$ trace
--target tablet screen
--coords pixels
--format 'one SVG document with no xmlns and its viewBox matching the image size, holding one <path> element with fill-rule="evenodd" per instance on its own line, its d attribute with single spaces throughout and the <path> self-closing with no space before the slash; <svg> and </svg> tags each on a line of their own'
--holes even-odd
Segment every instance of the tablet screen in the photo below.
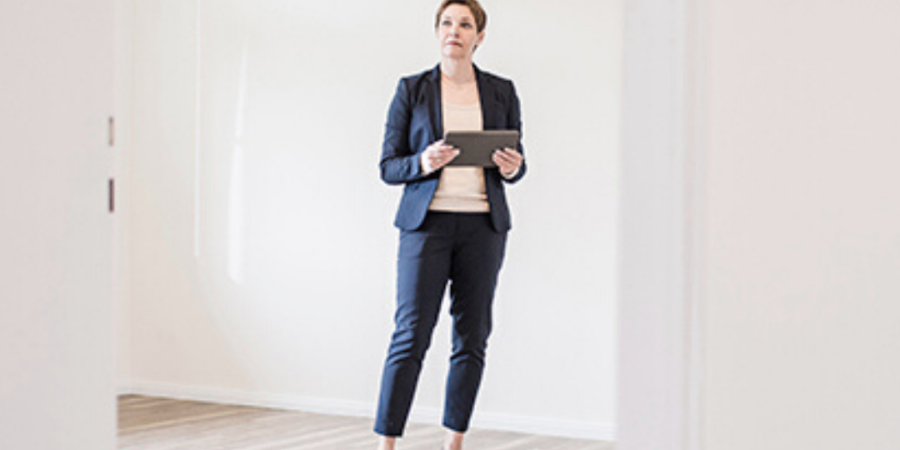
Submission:
<svg viewBox="0 0 900 450">
<path fill-rule="evenodd" d="M 460 150 L 460 154 L 450 162 L 448 166 L 466 166 L 497 167 L 492 159 L 493 151 L 504 148 L 518 148 L 519 132 L 515 130 L 488 130 L 486 131 L 450 131 L 446 133 L 444 140 L 445 144 L 450 145 Z"/>
</svg>

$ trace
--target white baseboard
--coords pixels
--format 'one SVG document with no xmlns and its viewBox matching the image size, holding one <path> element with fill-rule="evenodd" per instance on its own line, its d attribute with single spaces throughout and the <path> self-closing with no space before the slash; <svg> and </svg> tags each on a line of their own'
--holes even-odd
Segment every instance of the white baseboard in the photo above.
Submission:
<svg viewBox="0 0 900 450">
<path fill-rule="evenodd" d="M 192 386 L 185 386 L 153 382 L 137 382 L 126 384 L 120 384 L 117 390 L 119 395 L 132 394 L 163 397 L 224 404 L 261 407 L 335 415 L 374 418 L 375 405 L 365 402 L 317 398 Z M 472 428 L 508 431 L 542 435 L 609 441 L 615 441 L 615 426 L 611 424 L 601 424 L 590 422 L 562 420 L 479 412 L 472 419 Z M 442 413 L 438 408 L 414 408 L 409 417 L 410 422 L 433 424 L 440 424 Z"/>
</svg>

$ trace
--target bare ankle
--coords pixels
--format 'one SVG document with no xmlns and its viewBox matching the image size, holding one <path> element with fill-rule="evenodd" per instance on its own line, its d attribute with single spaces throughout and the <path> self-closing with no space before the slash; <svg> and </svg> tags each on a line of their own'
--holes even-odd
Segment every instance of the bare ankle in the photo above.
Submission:
<svg viewBox="0 0 900 450">
<path fill-rule="evenodd" d="M 395 450 L 395 444 L 396 438 L 392 437 L 386 437 L 382 436 L 380 440 L 378 450 Z"/>
<path fill-rule="evenodd" d="M 450 430 L 448 430 L 445 439 L 444 443 L 443 450 L 462 450 L 462 445 L 464 434 Z"/>
</svg>

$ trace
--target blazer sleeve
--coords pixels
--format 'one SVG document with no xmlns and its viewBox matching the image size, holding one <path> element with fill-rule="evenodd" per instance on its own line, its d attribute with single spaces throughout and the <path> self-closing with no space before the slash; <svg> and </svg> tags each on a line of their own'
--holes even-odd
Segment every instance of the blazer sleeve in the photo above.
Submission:
<svg viewBox="0 0 900 450">
<path fill-rule="evenodd" d="M 411 150 L 409 146 L 409 137 L 411 114 L 411 106 L 408 89 L 405 80 L 401 79 L 398 84 L 395 95 L 389 107 L 380 162 L 381 177 L 384 182 L 390 185 L 406 183 L 420 179 L 424 177 L 420 165 L 419 155 Z"/>
<path fill-rule="evenodd" d="M 520 111 L 520 103 L 513 82 L 509 80 L 510 96 L 510 106 L 507 117 L 507 125 L 508 129 L 514 129 L 520 132 L 520 137 L 517 148 L 519 152 L 523 157 L 523 161 L 514 177 L 508 178 L 502 176 L 499 178 L 508 183 L 514 183 L 520 180 L 525 174 L 527 170 L 526 160 L 524 157 L 524 148 L 522 144 L 522 125 Z"/>
</svg>

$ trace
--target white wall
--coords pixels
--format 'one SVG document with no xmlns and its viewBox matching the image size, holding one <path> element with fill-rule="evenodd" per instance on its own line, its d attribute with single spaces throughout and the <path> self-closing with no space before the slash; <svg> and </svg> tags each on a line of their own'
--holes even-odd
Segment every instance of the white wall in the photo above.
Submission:
<svg viewBox="0 0 900 450">
<path fill-rule="evenodd" d="M 706 167 L 705 272 L 705 379 L 702 449 L 893 449 L 900 443 L 900 319 L 900 233 L 899 179 L 900 155 L 900 64 L 895 56 L 900 45 L 900 4 L 893 0 L 812 3 L 800 0 L 708 2 L 706 26 Z"/>
<path fill-rule="evenodd" d="M 125 262 L 129 285 L 121 300 L 131 315 L 121 373 L 123 390 L 367 415 L 374 411 L 382 364 L 391 331 L 397 231 L 391 225 L 401 190 L 381 184 L 377 169 L 386 111 L 398 78 L 433 66 L 439 58 L 432 30 L 435 2 L 350 1 L 334 4 L 265 0 L 188 2 L 134 2 L 133 92 L 133 143 L 127 165 L 129 222 Z M 485 0 L 489 18 L 487 40 L 475 57 L 481 68 L 515 79 L 522 103 L 528 177 L 508 191 L 513 212 L 513 229 L 496 301 L 496 323 L 474 425 L 613 439 L 615 422 L 615 259 L 621 2 L 566 0 L 555 3 Z M 413 407 L 414 420 L 438 421 L 449 349 L 448 315 L 442 316 Z"/>
</svg>

